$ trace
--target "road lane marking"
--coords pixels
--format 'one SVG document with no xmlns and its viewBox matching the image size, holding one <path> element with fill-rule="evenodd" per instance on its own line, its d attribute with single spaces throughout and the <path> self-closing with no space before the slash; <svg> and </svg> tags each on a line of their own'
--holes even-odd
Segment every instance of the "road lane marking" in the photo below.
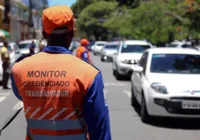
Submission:
<svg viewBox="0 0 200 140">
<path fill-rule="evenodd" d="M 21 108 L 23 106 L 23 102 L 19 101 L 17 103 L 13 108 L 13 110 L 17 110 Z"/>
<path fill-rule="evenodd" d="M 5 97 L 0 97 L 0 103 L 6 99 L 8 97 L 3 96 Z"/>
<path fill-rule="evenodd" d="M 125 93 L 130 99 L 131 97 L 131 91 L 124 90 L 123 93 Z"/>
</svg>

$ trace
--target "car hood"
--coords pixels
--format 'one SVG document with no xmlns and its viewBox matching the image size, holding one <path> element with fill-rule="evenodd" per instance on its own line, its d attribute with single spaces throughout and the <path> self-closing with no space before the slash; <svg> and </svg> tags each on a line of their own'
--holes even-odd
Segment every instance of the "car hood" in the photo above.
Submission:
<svg viewBox="0 0 200 140">
<path fill-rule="evenodd" d="M 24 49 L 20 49 L 20 54 L 29 54 L 30 52 L 29 48 L 22 48 Z M 35 49 L 35 53 L 39 52 L 39 48 L 37 46 Z"/>
<path fill-rule="evenodd" d="M 200 85 L 199 87 L 200 79 L 200 75 L 192 74 L 150 74 L 147 78 L 150 83 L 160 83 L 164 85 L 168 90 L 169 91 L 178 93 L 180 92 L 184 92 L 190 90 L 190 91 L 193 90 L 200 92 Z"/>
<path fill-rule="evenodd" d="M 142 55 L 142 53 L 122 53 L 118 55 L 119 60 L 140 60 L 140 59 Z"/>
<path fill-rule="evenodd" d="M 111 55 L 117 52 L 117 50 L 113 49 L 109 50 L 105 50 L 103 51 L 105 55 L 106 54 Z"/>
<path fill-rule="evenodd" d="M 22 48 L 24 49 L 20 49 L 20 53 L 22 54 L 26 54 L 30 53 L 30 52 L 29 48 Z"/>
</svg>

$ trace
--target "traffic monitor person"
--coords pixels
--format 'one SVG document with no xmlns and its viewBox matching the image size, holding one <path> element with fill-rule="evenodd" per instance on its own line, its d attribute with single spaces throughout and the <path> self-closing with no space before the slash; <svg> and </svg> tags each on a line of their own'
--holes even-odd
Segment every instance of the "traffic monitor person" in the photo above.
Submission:
<svg viewBox="0 0 200 140">
<path fill-rule="evenodd" d="M 91 65 L 92 63 L 90 56 L 90 53 L 87 48 L 87 45 L 89 45 L 89 41 L 87 39 L 83 39 L 80 41 L 81 45 L 77 48 L 76 55 L 77 57 L 85 61 L 86 62 L 90 63 Z"/>
<path fill-rule="evenodd" d="M 47 45 L 42 52 L 32 55 L 20 57 L 14 65 L 12 69 L 12 75 L 11 75 L 13 91 L 17 98 L 23 101 L 25 116 L 28 124 L 26 140 L 103 140 L 111 140 L 110 125 L 108 106 L 103 91 L 104 86 L 101 73 L 98 69 L 72 55 L 68 49 L 71 43 L 74 33 L 73 29 L 74 27 L 74 19 L 72 10 L 66 6 L 54 6 L 44 10 L 42 18 L 43 30 L 43 35 L 46 40 L 47 38 Z"/>
</svg>

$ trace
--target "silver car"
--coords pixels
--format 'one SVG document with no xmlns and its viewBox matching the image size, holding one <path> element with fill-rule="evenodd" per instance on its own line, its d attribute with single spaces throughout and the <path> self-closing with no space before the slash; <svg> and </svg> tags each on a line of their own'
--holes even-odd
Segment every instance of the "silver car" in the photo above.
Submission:
<svg viewBox="0 0 200 140">
<path fill-rule="evenodd" d="M 125 40 L 127 41 L 122 41 L 120 44 L 120 46 L 117 53 L 114 55 L 113 60 L 113 75 L 117 78 L 115 79 L 119 80 L 123 77 L 131 77 L 132 73 L 132 67 L 137 64 L 141 57 L 143 53 L 146 49 L 153 48 L 152 44 L 149 43 L 149 42 L 141 40 Z"/>
<path fill-rule="evenodd" d="M 109 43 L 106 43 L 103 49 L 102 50 L 101 57 L 101 61 L 112 61 L 113 60 L 113 56 L 116 52 L 117 54 L 117 50 L 120 44 L 117 42 L 113 42 Z"/>
</svg>

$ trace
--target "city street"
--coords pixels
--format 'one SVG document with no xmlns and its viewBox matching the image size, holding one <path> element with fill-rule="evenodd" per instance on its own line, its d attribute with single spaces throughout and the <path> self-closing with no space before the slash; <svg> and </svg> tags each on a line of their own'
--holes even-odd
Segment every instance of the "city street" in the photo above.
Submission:
<svg viewBox="0 0 200 140">
<path fill-rule="evenodd" d="M 105 87 L 105 91 L 107 98 L 109 107 L 111 122 L 111 128 L 113 140 L 199 140 L 200 136 L 200 120 L 191 120 L 169 119 L 157 119 L 151 124 L 143 124 L 136 110 L 131 107 L 130 102 L 130 81 L 126 80 L 122 81 L 118 81 L 113 77 L 112 72 L 112 63 L 106 62 L 101 62 L 99 56 L 94 56 L 91 54 L 93 62 L 94 62 L 95 66 L 101 70 L 103 74 L 104 81 Z M 0 90 L 0 125 L 2 125 L 10 115 L 20 107 L 21 103 L 16 99 L 11 90 L 6 91 Z M 24 116 L 24 112 L 22 111 L 7 129 L 3 131 L 2 135 L 0 138 L 0 140 L 24 140 L 26 129 L 26 125 Z"/>
</svg>

